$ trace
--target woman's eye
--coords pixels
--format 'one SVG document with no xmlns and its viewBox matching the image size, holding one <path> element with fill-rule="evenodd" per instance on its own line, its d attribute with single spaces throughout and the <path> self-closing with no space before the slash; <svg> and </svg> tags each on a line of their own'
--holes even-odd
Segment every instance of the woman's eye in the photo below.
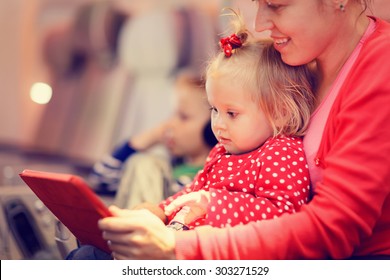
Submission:
<svg viewBox="0 0 390 280">
<path fill-rule="evenodd" d="M 275 10 L 279 8 L 281 5 L 279 5 L 275 4 L 270 1 L 268 1 L 266 2 L 268 7 L 271 9 Z"/>
</svg>

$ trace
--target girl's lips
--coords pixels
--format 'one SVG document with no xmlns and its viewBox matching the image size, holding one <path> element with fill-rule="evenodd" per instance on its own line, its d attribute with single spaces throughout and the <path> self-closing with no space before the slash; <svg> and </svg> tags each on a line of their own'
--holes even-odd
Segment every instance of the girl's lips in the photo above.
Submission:
<svg viewBox="0 0 390 280">
<path fill-rule="evenodd" d="M 230 140 L 226 138 L 220 137 L 218 139 L 221 144 L 226 144 L 230 142 Z"/>
</svg>

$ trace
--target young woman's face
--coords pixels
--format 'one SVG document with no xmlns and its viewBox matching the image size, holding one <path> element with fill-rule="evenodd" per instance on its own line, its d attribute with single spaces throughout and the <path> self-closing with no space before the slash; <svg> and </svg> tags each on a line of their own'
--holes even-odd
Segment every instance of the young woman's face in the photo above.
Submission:
<svg viewBox="0 0 390 280">
<path fill-rule="evenodd" d="M 178 87 L 175 93 L 176 95 L 176 109 L 174 115 L 168 123 L 167 129 L 164 141 L 171 154 L 177 157 L 194 158 L 209 151 L 210 149 L 203 139 L 203 130 L 210 117 L 209 109 L 205 94 L 198 89 L 193 89 L 189 86 L 182 86 Z"/>
<path fill-rule="evenodd" d="M 234 85 L 231 81 L 209 78 L 206 84 L 207 97 L 212 110 L 211 114 L 212 128 L 214 134 L 220 143 L 224 145 L 225 149 L 232 154 L 242 154 L 253 150 L 261 146 L 267 139 L 273 135 L 272 129 L 264 113 L 251 97 L 251 93 L 247 91 L 241 86 Z"/>
<path fill-rule="evenodd" d="M 339 1 L 329 0 L 271 0 L 273 1 L 256 0 L 257 10 L 255 25 L 256 31 L 261 32 L 266 30 L 270 30 L 270 35 L 274 41 L 274 46 L 281 54 L 283 61 L 290 65 L 301 65 L 326 56 L 330 53 L 335 46 L 332 42 L 337 42 L 337 37 L 342 35 L 340 31 L 340 19 L 344 14 L 339 8 Z"/>
</svg>

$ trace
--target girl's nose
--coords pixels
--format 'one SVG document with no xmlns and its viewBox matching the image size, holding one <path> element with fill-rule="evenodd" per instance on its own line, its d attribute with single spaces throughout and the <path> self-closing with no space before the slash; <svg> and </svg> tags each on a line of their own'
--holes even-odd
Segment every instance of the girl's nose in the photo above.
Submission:
<svg viewBox="0 0 390 280">
<path fill-rule="evenodd" d="M 219 131 L 224 129 L 225 128 L 225 124 L 223 118 L 219 115 L 212 117 L 212 127 L 214 132 Z"/>
</svg>

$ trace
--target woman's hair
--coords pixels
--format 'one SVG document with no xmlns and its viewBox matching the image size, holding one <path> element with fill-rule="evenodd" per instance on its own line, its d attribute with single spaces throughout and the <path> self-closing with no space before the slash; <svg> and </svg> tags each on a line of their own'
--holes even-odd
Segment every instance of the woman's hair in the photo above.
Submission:
<svg viewBox="0 0 390 280">
<path fill-rule="evenodd" d="M 260 107 L 264 112 L 273 129 L 274 135 L 303 136 L 307 128 L 312 110 L 315 102 L 315 98 L 313 91 L 315 84 L 314 74 L 310 70 L 308 66 L 290 66 L 284 63 L 281 58 L 280 53 L 274 49 L 272 42 L 254 39 L 246 28 L 241 16 L 233 11 L 234 19 L 232 22 L 236 36 L 240 39 L 242 46 L 232 50 L 232 55 L 228 58 L 223 51 L 217 54 L 210 62 L 206 70 L 206 79 L 213 78 L 222 79 L 228 83 L 232 83 L 249 90 L 252 94 L 253 101 L 258 103 Z"/>
</svg>

